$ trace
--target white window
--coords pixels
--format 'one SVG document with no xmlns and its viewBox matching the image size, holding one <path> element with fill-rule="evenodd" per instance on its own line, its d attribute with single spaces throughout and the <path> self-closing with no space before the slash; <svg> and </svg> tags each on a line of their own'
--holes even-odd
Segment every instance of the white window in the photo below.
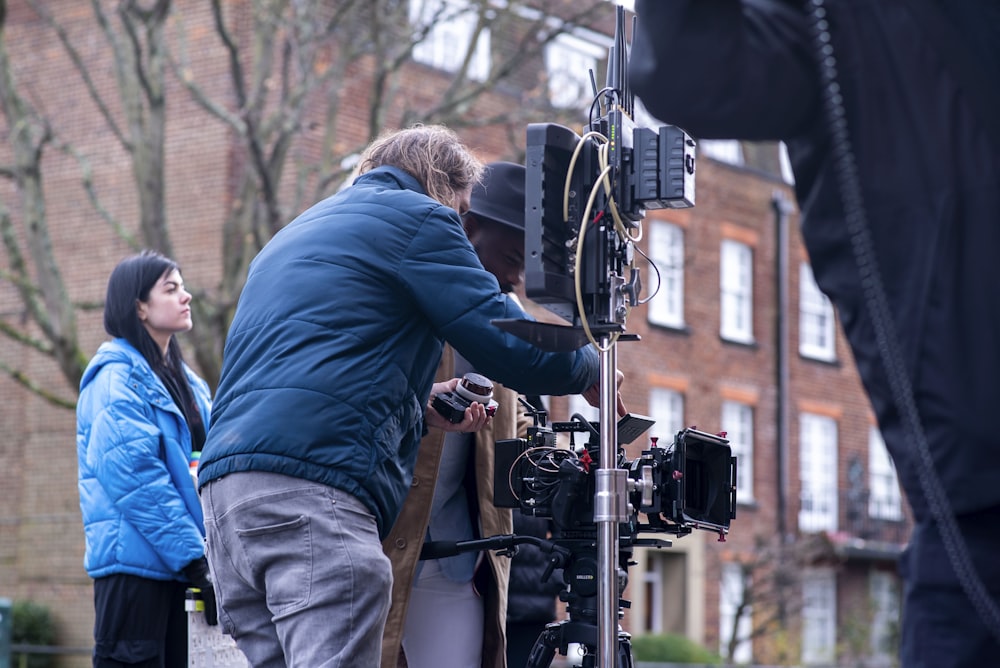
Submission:
<svg viewBox="0 0 1000 668">
<path fill-rule="evenodd" d="M 869 517 L 887 520 L 902 520 L 902 500 L 896 470 L 887 450 L 880 432 L 877 427 L 871 426 L 869 434 L 868 444 L 869 458 L 869 488 L 870 492 L 868 508 Z"/>
<path fill-rule="evenodd" d="M 802 356 L 827 361 L 835 360 L 835 325 L 834 310 L 831 302 L 820 290 L 815 281 L 813 273 L 808 263 L 802 263 L 800 267 L 799 332 L 799 351 Z"/>
<path fill-rule="evenodd" d="M 779 163 L 781 171 L 781 175 L 784 181 L 789 184 L 794 185 L 795 181 L 787 146 L 784 142 L 779 142 Z"/>
<path fill-rule="evenodd" d="M 664 615 L 664 579 L 663 572 L 664 560 L 657 555 L 650 553 L 647 562 L 647 567 L 643 573 L 642 577 L 645 596 L 645 615 L 642 621 L 643 627 L 642 632 L 657 634 L 665 632 Z"/>
<path fill-rule="evenodd" d="M 735 663 L 749 663 L 752 659 L 752 607 L 746 602 L 746 595 L 750 587 L 750 580 L 739 563 L 724 563 L 721 572 L 719 602 L 719 621 L 720 655 L 728 658 L 729 646 L 735 634 L 736 642 L 732 658 Z"/>
<path fill-rule="evenodd" d="M 722 404 L 721 429 L 726 432 L 726 436 L 729 440 L 733 455 L 737 457 L 737 476 L 736 480 L 737 494 L 737 502 L 742 503 L 752 502 L 754 497 L 753 484 L 753 410 L 751 406 L 743 403 L 725 400 Z"/>
<path fill-rule="evenodd" d="M 487 27 L 477 32 L 479 14 L 475 5 L 466 0 L 410 0 L 410 21 L 417 35 L 427 30 L 426 37 L 414 45 L 413 56 L 415 61 L 450 72 L 460 69 L 471 47 L 472 53 L 467 74 L 470 79 L 481 81 L 488 79 L 490 68 L 490 32 Z"/>
<path fill-rule="evenodd" d="M 893 666 L 896 654 L 894 629 L 898 629 L 900 622 L 900 605 L 897 579 L 889 572 L 872 570 L 869 578 L 872 616 L 871 645 L 871 665 L 883 667 Z"/>
<path fill-rule="evenodd" d="M 803 413 L 800 417 L 800 481 L 801 485 L 799 519 L 799 528 L 803 531 L 835 531 L 838 525 L 837 514 L 837 424 L 831 417 Z"/>
<path fill-rule="evenodd" d="M 660 325 L 679 328 L 684 327 L 684 235 L 681 226 L 661 221 L 653 221 L 649 231 L 650 235 L 649 252 L 651 266 L 646 281 L 651 289 L 659 288 L 648 304 L 648 318 L 650 322 Z M 655 278 L 658 272 L 659 282 Z"/>
<path fill-rule="evenodd" d="M 652 388 L 649 394 L 650 416 L 657 421 L 648 435 L 659 436 L 658 446 L 669 446 L 673 441 L 676 434 L 684 428 L 684 396 L 680 392 L 664 388 Z"/>
<path fill-rule="evenodd" d="M 803 577 L 802 644 L 802 662 L 807 665 L 832 664 L 835 658 L 836 628 L 836 582 L 834 573 L 827 569 L 811 569 L 806 571 Z"/>
<path fill-rule="evenodd" d="M 741 144 L 738 140 L 724 140 L 714 139 L 712 140 L 698 140 L 698 146 L 700 154 L 726 163 L 739 166 L 744 164 L 744 156 Z"/>
<path fill-rule="evenodd" d="M 752 310 L 753 306 L 753 282 L 752 249 L 746 244 L 725 238 L 721 245 L 720 253 L 721 315 L 720 334 L 724 339 L 751 344 L 753 338 Z"/>
<path fill-rule="evenodd" d="M 561 33 L 546 46 L 544 58 L 548 81 L 548 90 L 550 101 L 555 107 L 587 109 L 593 97 L 593 85 L 590 78 L 592 70 L 597 77 L 598 61 L 607 55 L 607 48 L 568 33 Z"/>
</svg>

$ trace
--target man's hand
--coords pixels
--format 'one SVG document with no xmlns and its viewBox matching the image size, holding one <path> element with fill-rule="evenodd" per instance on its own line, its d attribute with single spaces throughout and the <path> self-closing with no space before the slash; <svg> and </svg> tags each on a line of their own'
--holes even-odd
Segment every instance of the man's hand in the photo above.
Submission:
<svg viewBox="0 0 1000 668">
<path fill-rule="evenodd" d="M 582 393 L 585 400 L 592 406 L 600 408 L 600 382 L 593 385 Z M 616 379 L 618 392 L 616 393 L 617 403 L 617 410 L 618 416 L 625 416 L 628 412 L 620 395 L 620 389 L 624 379 L 624 375 L 620 370 L 616 370 Z"/>
<path fill-rule="evenodd" d="M 483 428 L 488 422 L 490 418 L 486 413 L 486 408 L 482 403 L 474 402 L 465 411 L 465 415 L 462 421 L 458 423 L 453 423 L 434 409 L 429 400 L 425 414 L 425 419 L 428 426 L 451 432 L 476 432 Z M 454 378 L 448 381 L 433 384 L 431 394 L 431 401 L 435 395 L 454 391 L 461 379 Z"/>
</svg>

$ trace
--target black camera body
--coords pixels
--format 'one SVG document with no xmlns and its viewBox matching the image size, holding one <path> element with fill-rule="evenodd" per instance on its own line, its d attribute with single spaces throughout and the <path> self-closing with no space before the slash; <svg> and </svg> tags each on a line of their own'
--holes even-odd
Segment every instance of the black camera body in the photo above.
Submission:
<svg viewBox="0 0 1000 668">
<path fill-rule="evenodd" d="M 736 509 L 736 460 L 725 437 L 689 428 L 678 432 L 669 447 L 652 445 L 633 461 L 628 461 L 620 448 L 618 467 L 627 470 L 628 501 L 632 513 L 631 532 L 647 531 L 685 535 L 695 528 L 727 534 Z M 560 534 L 594 531 L 594 503 L 599 445 L 595 433 L 600 431 L 594 423 L 552 423 L 552 429 L 529 427 L 528 438 L 496 441 L 495 457 L 494 506 L 518 509 L 525 514 L 552 519 Z M 591 435 L 585 448 L 579 451 L 555 446 L 557 431 L 588 431 Z M 642 433 L 634 427 L 637 416 L 627 415 L 619 423 L 619 444 Z M 639 416 L 643 432 L 653 421 Z M 646 515 L 647 523 L 639 522 L 638 513 Z"/>
<path fill-rule="evenodd" d="M 489 417 L 494 417 L 499 404 L 492 399 L 493 383 L 483 375 L 469 372 L 465 374 L 454 391 L 435 395 L 432 401 L 432 407 L 449 421 L 454 424 L 458 424 L 464 419 L 465 411 L 474 401 L 483 404 Z"/>
</svg>

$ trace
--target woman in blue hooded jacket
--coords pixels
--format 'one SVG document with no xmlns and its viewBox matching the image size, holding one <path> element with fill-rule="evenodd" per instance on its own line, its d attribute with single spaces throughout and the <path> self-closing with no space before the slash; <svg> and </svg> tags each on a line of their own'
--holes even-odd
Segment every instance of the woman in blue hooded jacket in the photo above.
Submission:
<svg viewBox="0 0 1000 668">
<path fill-rule="evenodd" d="M 187 621 L 184 609 L 185 590 L 191 583 L 205 590 L 207 613 L 214 607 L 204 548 L 203 514 L 189 468 L 192 456 L 204 443 L 210 408 L 209 386 L 186 366 L 174 334 L 192 329 L 190 293 L 186 291 L 176 262 L 149 251 L 124 259 L 110 275 L 104 313 L 104 328 L 113 339 L 102 344 L 83 375 L 77 409 L 78 486 L 86 543 L 84 565 L 95 585 L 94 667 L 126 666 L 187 667 Z"/>
</svg>

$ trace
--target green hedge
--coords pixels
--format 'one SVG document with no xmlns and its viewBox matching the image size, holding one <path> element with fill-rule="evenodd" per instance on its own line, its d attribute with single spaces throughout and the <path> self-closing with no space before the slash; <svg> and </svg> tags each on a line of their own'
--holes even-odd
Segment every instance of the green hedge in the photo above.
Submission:
<svg viewBox="0 0 1000 668">
<path fill-rule="evenodd" d="M 50 646 L 54 645 L 56 640 L 55 622 L 48 608 L 30 601 L 15 601 L 12 606 L 12 643 L 16 645 L 21 644 L 29 645 Z M 16 668 L 23 666 L 30 668 L 52 668 L 56 658 L 51 655 L 29 654 L 25 656 L 15 652 L 12 657 L 12 666 Z"/>
<path fill-rule="evenodd" d="M 664 634 L 660 635 L 642 635 L 633 637 L 631 641 L 633 656 L 636 661 L 708 664 L 712 665 L 721 664 L 721 657 L 684 636 L 675 634 Z"/>
</svg>

